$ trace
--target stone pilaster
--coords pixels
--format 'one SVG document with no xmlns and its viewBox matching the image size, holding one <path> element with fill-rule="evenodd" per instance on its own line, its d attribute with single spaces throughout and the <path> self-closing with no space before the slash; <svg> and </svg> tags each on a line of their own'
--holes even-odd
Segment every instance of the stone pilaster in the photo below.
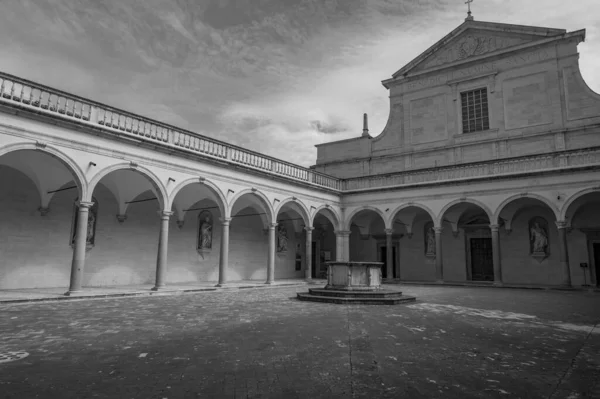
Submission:
<svg viewBox="0 0 600 399">
<path fill-rule="evenodd" d="M 341 261 L 349 261 L 349 241 L 350 231 L 335 231 L 336 239 L 337 249 L 339 249 L 336 253 L 336 260 Z"/>
</svg>

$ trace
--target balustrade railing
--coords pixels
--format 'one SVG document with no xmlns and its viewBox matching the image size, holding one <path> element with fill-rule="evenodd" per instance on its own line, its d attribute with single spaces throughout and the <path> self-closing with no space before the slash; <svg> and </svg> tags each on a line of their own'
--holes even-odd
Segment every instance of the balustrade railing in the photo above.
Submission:
<svg viewBox="0 0 600 399">
<path fill-rule="evenodd" d="M 0 72 L 0 102 L 7 103 L 57 117 L 75 121 L 133 137 L 167 146 L 179 148 L 209 157 L 223 160 L 287 178 L 339 191 L 341 186 L 340 179 L 322 174 L 313 170 L 244 149 L 181 129 L 111 107 L 7 74 Z"/>
<path fill-rule="evenodd" d="M 551 154 L 545 154 L 460 165 L 402 172 L 382 175 L 375 175 L 344 179 L 341 190 L 347 191 L 416 184 L 421 183 L 439 182 L 473 178 L 480 178 L 530 172 L 537 172 L 554 168 L 591 165 L 600 165 L 600 148 L 593 148 L 589 149 L 573 150 Z"/>
</svg>

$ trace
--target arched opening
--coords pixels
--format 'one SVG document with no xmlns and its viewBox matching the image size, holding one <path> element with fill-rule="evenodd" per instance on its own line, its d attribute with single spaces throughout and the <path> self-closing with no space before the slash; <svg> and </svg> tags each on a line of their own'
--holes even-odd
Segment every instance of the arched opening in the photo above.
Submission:
<svg viewBox="0 0 600 399">
<path fill-rule="evenodd" d="M 269 246 L 268 236 L 270 223 L 272 223 L 272 210 L 265 196 L 256 191 L 241 192 L 237 197 L 232 200 L 231 208 L 230 237 L 228 272 L 228 281 L 255 280 L 265 280 L 267 276 L 267 266 Z"/>
<path fill-rule="evenodd" d="M 572 282 L 573 285 L 594 285 L 600 288 L 600 191 L 591 190 L 587 190 L 577 194 L 571 198 L 564 211 L 565 219 L 568 222 L 567 237 L 569 260 Z"/>
<path fill-rule="evenodd" d="M 168 252 L 169 256 L 167 279 L 167 283 L 179 283 L 212 282 L 218 281 L 221 240 L 222 234 L 222 221 L 226 207 L 221 195 L 212 187 L 202 182 L 190 182 L 175 190 L 171 209 L 174 213 L 170 221 L 169 246 Z"/>
<path fill-rule="evenodd" d="M 277 226 L 276 252 L 275 267 L 275 279 L 281 279 L 300 278 L 304 277 L 306 262 L 306 232 L 305 227 L 310 225 L 308 214 L 304 205 L 295 199 L 290 199 L 283 202 L 277 210 L 276 218 Z"/>
<path fill-rule="evenodd" d="M 376 261 L 383 262 L 381 247 L 386 241 L 385 222 L 383 215 L 373 209 L 363 209 L 350 216 L 348 223 L 350 233 L 349 240 L 349 257 L 350 261 Z M 382 278 L 388 278 L 387 269 L 382 267 Z"/>
<path fill-rule="evenodd" d="M 494 281 L 494 272 L 492 238 L 490 226 L 490 212 L 478 203 L 466 201 L 457 201 L 447 205 L 442 211 L 438 220 L 438 224 L 442 229 L 441 234 L 442 270 L 437 272 L 442 275 L 444 281 Z M 436 253 L 434 256 L 435 260 L 440 255 Z M 431 232 L 427 231 L 430 240 Z"/>
<path fill-rule="evenodd" d="M 88 248 L 83 278 L 83 286 L 148 285 L 154 284 L 155 279 L 160 223 L 158 212 L 162 210 L 165 198 L 151 177 L 142 171 L 129 169 L 118 169 L 96 177 L 90 186 L 93 199 L 98 202 L 100 209 L 96 219 L 95 235 L 93 248 Z"/>
<path fill-rule="evenodd" d="M 311 249 L 311 278 L 322 279 L 326 278 L 327 268 L 326 262 L 333 261 L 339 259 L 338 249 L 336 245 L 336 239 L 335 232 L 338 228 L 339 222 L 337 215 L 329 208 L 319 208 L 315 214 L 312 225 L 313 227 Z"/>
<path fill-rule="evenodd" d="M 78 180 L 76 172 L 68 166 L 67 161 L 43 151 L 31 150 L 17 150 L 0 156 L 0 185 L 8 189 L 0 190 L 0 285 L 0 289 L 56 287 L 65 287 L 69 286 L 71 263 L 73 254 L 70 244 L 71 222 L 73 201 L 81 195 L 82 183 Z"/>
<path fill-rule="evenodd" d="M 408 281 L 426 281 L 435 279 L 435 238 L 433 230 L 434 216 L 428 209 L 419 205 L 407 205 L 393 211 L 391 220 L 393 232 L 392 239 L 392 256 L 397 278 Z"/>
<path fill-rule="evenodd" d="M 560 263 L 558 233 L 556 226 L 556 212 L 544 201 L 538 198 L 523 196 L 514 199 L 510 198 L 501 204 L 497 213 L 498 217 L 500 249 L 500 256 L 502 268 L 502 278 L 504 283 L 545 285 L 559 285 L 562 280 L 562 271 Z"/>
</svg>

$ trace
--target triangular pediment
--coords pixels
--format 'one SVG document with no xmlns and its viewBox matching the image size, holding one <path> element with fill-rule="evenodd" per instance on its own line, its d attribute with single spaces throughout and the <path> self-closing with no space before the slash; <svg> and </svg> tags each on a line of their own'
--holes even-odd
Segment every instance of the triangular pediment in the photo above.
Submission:
<svg viewBox="0 0 600 399">
<path fill-rule="evenodd" d="M 564 35 L 567 30 L 538 27 L 475 21 L 465 21 L 465 22 L 394 74 L 392 78 L 439 68 L 465 62 L 477 57 L 496 54 L 500 52 L 546 40 L 550 38 Z"/>
</svg>

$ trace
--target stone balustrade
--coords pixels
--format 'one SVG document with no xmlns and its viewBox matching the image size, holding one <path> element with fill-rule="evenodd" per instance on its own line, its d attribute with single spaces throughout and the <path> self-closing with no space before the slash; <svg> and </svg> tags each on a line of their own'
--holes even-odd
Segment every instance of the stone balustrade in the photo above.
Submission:
<svg viewBox="0 0 600 399">
<path fill-rule="evenodd" d="M 420 184 L 507 175 L 548 170 L 559 168 L 600 164 L 600 148 L 563 151 L 554 153 L 416 170 L 411 170 L 395 173 L 340 179 L 274 158 L 251 151 L 130 113 L 4 73 L 0 73 L 0 103 L 50 116 L 75 122 L 121 134 L 152 143 L 184 150 L 209 158 L 216 159 L 293 180 L 336 191 L 357 191 L 377 188 Z"/>
<path fill-rule="evenodd" d="M 340 179 L 258 153 L 235 146 L 124 111 L 7 74 L 0 72 L 0 102 L 15 107 L 24 108 L 35 112 L 92 126 L 168 147 L 174 147 L 210 158 L 214 158 L 290 179 L 329 189 L 339 191 L 341 187 Z"/>
<path fill-rule="evenodd" d="M 466 179 L 483 178 L 524 173 L 537 172 L 554 169 L 590 165 L 600 165 L 600 146 L 586 149 L 563 151 L 550 154 L 535 155 L 450 166 L 406 171 L 390 174 L 375 175 L 344 179 L 342 186 L 342 191 L 366 190 L 376 188 L 420 184 L 449 181 L 458 181 Z"/>
</svg>

